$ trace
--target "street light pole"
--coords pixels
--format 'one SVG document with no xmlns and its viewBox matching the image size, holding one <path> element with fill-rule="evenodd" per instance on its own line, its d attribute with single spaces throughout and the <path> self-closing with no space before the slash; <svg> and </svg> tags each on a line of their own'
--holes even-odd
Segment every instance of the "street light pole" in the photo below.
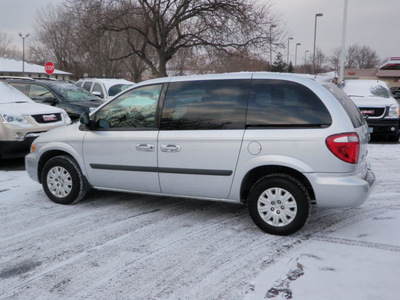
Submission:
<svg viewBox="0 0 400 300">
<path fill-rule="evenodd" d="M 301 45 L 301 43 L 296 43 L 295 54 L 295 68 L 297 65 L 297 47 Z"/>
<path fill-rule="evenodd" d="M 315 16 L 315 20 L 314 37 L 314 43 L 313 60 L 313 71 L 315 75 L 315 60 L 316 44 L 316 39 L 317 23 L 317 19 L 318 17 L 322 17 L 324 15 L 321 13 L 317 13 Z"/>
<path fill-rule="evenodd" d="M 307 54 L 309 51 L 310 50 L 306 50 L 305 53 L 304 60 L 304 64 L 307 65 Z"/>
<path fill-rule="evenodd" d="M 22 38 L 23 42 L 23 49 L 22 66 L 22 77 L 26 76 L 25 75 L 24 69 L 25 53 L 25 39 L 29 37 L 30 35 L 29 33 L 25 34 L 25 36 L 21 33 L 19 33 L 19 36 Z"/>
<path fill-rule="evenodd" d="M 345 48 L 346 32 L 347 16 L 347 12 L 348 0 L 345 0 L 344 3 L 344 8 L 343 23 L 342 40 L 340 56 L 340 63 L 339 78 L 338 83 L 341 83 L 343 80 L 344 74 L 345 54 Z"/>
<path fill-rule="evenodd" d="M 273 24 L 271 25 L 270 26 L 270 69 L 272 65 L 272 28 L 274 28 L 277 26 Z"/>
<path fill-rule="evenodd" d="M 290 37 L 288 39 L 287 57 L 287 70 L 289 70 L 289 46 L 290 40 L 294 40 L 292 39 L 294 38 Z"/>
</svg>

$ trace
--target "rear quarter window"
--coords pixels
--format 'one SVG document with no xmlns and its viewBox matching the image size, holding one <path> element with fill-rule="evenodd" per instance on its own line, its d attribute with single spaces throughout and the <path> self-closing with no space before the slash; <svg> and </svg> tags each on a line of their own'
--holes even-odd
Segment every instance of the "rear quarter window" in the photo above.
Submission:
<svg viewBox="0 0 400 300">
<path fill-rule="evenodd" d="M 261 79 L 259 80 L 253 80 L 250 93 L 246 125 L 248 128 L 255 127 L 288 127 L 293 128 L 316 127 L 327 127 L 331 125 L 332 120 L 329 112 L 323 103 L 316 94 L 307 87 L 295 82 L 283 80 L 267 80 Z"/>
<path fill-rule="evenodd" d="M 335 85 L 331 84 L 325 84 L 324 87 L 326 89 L 335 97 L 345 110 L 351 121 L 355 129 L 365 124 L 366 121 L 353 101 L 349 98 L 345 92 Z"/>
</svg>

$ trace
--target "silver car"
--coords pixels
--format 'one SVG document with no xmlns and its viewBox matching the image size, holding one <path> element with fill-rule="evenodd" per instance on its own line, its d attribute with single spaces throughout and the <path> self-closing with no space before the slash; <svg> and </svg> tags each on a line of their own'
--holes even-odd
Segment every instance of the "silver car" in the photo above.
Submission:
<svg viewBox="0 0 400 300">
<path fill-rule="evenodd" d="M 354 103 L 337 87 L 331 84 L 322 85 L 310 79 L 287 74 L 265 73 L 234 73 L 225 74 L 164 78 L 142 82 L 100 107 L 90 115 L 83 115 L 80 122 L 44 135 L 37 139 L 25 161 L 27 171 L 31 178 L 41 183 L 48 197 L 56 203 L 68 204 L 81 200 L 90 188 L 102 190 L 196 198 L 247 204 L 251 218 L 259 228 L 270 234 L 286 235 L 296 232 L 307 222 L 313 204 L 319 207 L 354 207 L 362 204 L 370 194 L 375 178 L 367 161 L 368 126 Z"/>
</svg>

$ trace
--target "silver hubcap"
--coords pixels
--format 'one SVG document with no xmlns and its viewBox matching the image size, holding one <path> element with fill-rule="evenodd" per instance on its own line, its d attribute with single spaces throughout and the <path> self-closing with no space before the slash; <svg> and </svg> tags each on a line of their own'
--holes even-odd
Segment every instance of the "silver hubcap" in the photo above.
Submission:
<svg viewBox="0 0 400 300">
<path fill-rule="evenodd" d="M 70 174 L 65 168 L 58 166 L 57 166 L 50 169 L 47 175 L 47 185 L 51 193 L 57 197 L 62 198 L 63 198 L 69 195 L 71 191 L 72 187 L 72 179 Z"/>
<path fill-rule="evenodd" d="M 266 190 L 261 194 L 259 198 L 257 203 L 258 211 L 261 217 L 266 223 L 275 227 L 280 227 L 285 226 L 291 223 L 294 219 L 297 213 L 297 205 L 295 200 L 291 193 L 284 189 L 276 187 L 274 187 Z"/>
</svg>

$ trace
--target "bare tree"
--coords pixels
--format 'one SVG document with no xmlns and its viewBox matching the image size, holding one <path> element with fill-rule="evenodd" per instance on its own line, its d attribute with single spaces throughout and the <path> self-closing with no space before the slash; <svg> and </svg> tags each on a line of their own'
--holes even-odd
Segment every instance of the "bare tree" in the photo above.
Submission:
<svg viewBox="0 0 400 300">
<path fill-rule="evenodd" d="M 378 65 L 380 60 L 377 54 L 374 50 L 367 46 L 359 46 L 357 43 L 348 47 L 345 56 L 345 68 L 350 68 L 367 69 L 376 68 Z M 338 71 L 339 60 L 340 54 L 340 49 L 338 48 L 333 51 L 333 53 L 329 60 L 332 66 Z"/>
<path fill-rule="evenodd" d="M 149 67 L 156 77 L 167 75 L 167 64 L 181 49 L 201 47 L 226 51 L 235 51 L 243 47 L 262 47 L 268 50 L 270 38 L 267 27 L 278 22 L 278 17 L 274 15 L 269 2 L 260 5 L 254 0 L 113 0 L 71 0 L 75 7 L 81 12 L 94 12 L 100 5 L 107 13 L 97 15 L 98 19 L 85 25 L 89 27 L 101 27 L 107 31 L 127 33 L 127 40 L 130 46 L 130 52 L 119 58 L 124 58 L 134 55 L 139 56 Z M 275 36 L 281 34 L 279 30 L 274 30 Z M 137 43 L 138 38 L 142 41 Z"/>
<path fill-rule="evenodd" d="M 21 51 L 17 50 L 15 46 L 11 44 L 12 40 L 6 32 L 1 32 L 0 30 L 0 57 L 5 57 L 13 59 L 21 59 L 22 55 Z"/>
<path fill-rule="evenodd" d="M 316 50 L 315 63 L 315 74 L 316 74 L 328 71 L 327 70 L 326 64 L 328 61 L 328 59 L 324 53 L 319 49 Z"/>
<path fill-rule="evenodd" d="M 359 69 L 370 69 L 377 68 L 378 65 L 380 60 L 376 52 L 369 47 L 367 46 L 359 46 L 358 49 L 358 54 L 356 58 L 356 62 Z"/>
<path fill-rule="evenodd" d="M 262 59 L 258 56 L 254 54 L 248 49 L 244 48 L 245 49 L 239 49 L 234 52 L 217 51 L 217 50 L 211 52 L 208 58 L 209 64 L 208 62 L 207 68 L 209 71 L 218 73 L 225 72 L 255 71 L 266 71 L 268 67 L 268 62 Z"/>
<path fill-rule="evenodd" d="M 76 45 L 74 27 L 74 17 L 66 7 L 47 6 L 45 10 L 40 11 L 36 19 L 35 26 L 35 32 L 30 50 L 34 59 L 39 62 L 52 61 L 61 69 L 71 71 L 75 73 L 83 60 L 82 55 Z"/>
</svg>

